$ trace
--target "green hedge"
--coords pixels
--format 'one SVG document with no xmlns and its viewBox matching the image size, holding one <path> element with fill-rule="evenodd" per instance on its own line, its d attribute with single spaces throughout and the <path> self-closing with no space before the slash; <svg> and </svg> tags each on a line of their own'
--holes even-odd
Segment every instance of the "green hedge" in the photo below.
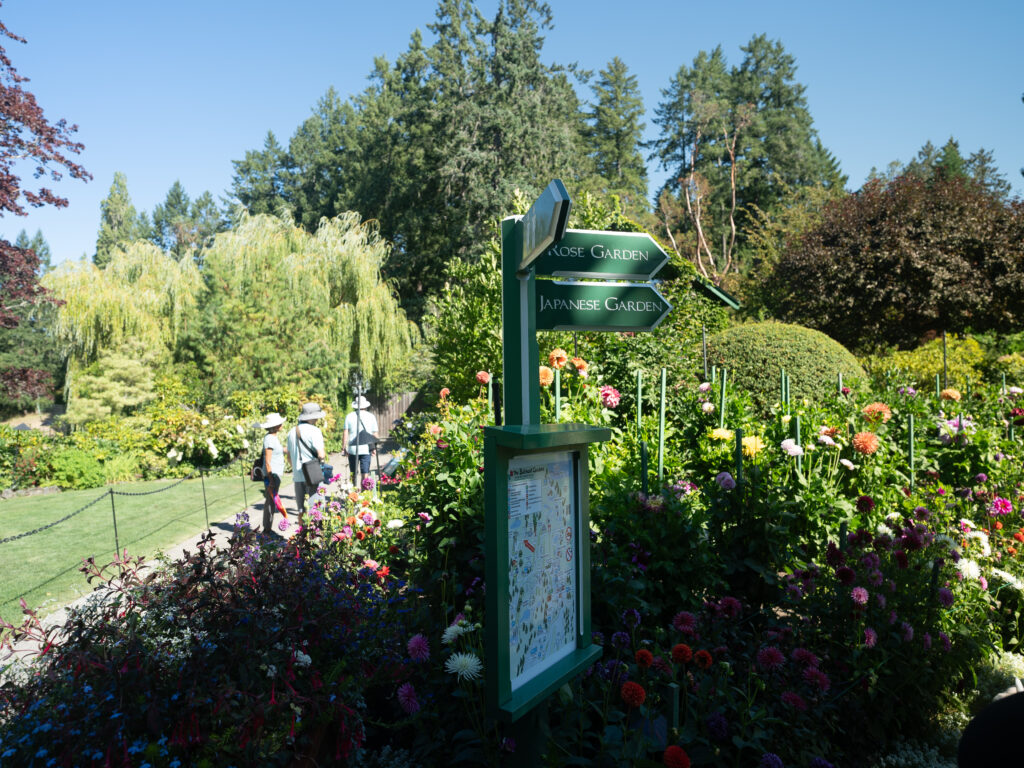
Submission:
<svg viewBox="0 0 1024 768">
<path fill-rule="evenodd" d="M 838 374 L 842 373 L 844 380 L 864 377 L 865 373 L 855 357 L 841 345 L 821 332 L 801 326 L 770 322 L 737 326 L 713 335 L 708 340 L 709 363 L 728 370 L 728 383 L 749 393 L 758 407 L 765 410 L 780 399 L 780 371 L 784 369 L 789 376 L 791 399 L 808 398 L 819 400 L 836 391 Z"/>
</svg>

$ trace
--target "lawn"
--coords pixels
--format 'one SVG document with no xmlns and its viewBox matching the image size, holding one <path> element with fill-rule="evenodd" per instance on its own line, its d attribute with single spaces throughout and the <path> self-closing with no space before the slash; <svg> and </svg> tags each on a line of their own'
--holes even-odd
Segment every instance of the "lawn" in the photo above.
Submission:
<svg viewBox="0 0 1024 768">
<path fill-rule="evenodd" d="M 116 552 L 114 514 L 116 509 L 117 543 L 131 555 L 151 556 L 170 548 L 207 528 L 207 513 L 210 525 L 229 519 L 244 508 L 243 480 L 236 476 L 205 478 L 205 493 L 200 479 L 177 482 L 165 480 L 114 485 L 113 510 L 110 493 L 100 488 L 49 495 L 15 498 L 0 502 L 0 540 L 31 531 L 77 512 L 68 519 L 48 529 L 0 545 L 0 618 L 17 623 L 21 614 L 19 597 L 45 615 L 92 589 L 78 569 L 88 556 L 103 564 L 112 561 Z M 245 490 L 250 504 L 260 497 L 257 487 L 250 482 Z M 143 492 L 147 495 L 120 495 Z"/>
</svg>

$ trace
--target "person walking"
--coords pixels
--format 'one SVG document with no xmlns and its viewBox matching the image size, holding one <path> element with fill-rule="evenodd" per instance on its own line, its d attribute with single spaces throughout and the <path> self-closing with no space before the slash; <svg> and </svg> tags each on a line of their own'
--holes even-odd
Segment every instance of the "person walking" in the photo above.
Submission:
<svg viewBox="0 0 1024 768">
<path fill-rule="evenodd" d="M 279 495 L 281 479 L 285 469 L 285 458 L 284 449 L 278 436 L 281 426 L 285 423 L 285 419 L 276 412 L 271 412 L 259 426 L 268 431 L 264 437 L 262 445 L 264 460 L 264 478 L 263 533 L 270 533 L 273 529 L 273 517 L 275 508 L 287 517 Z"/>
<path fill-rule="evenodd" d="M 344 439 L 348 455 L 350 470 L 350 475 L 353 485 L 357 485 L 357 478 L 356 469 L 358 460 L 360 476 L 365 477 L 369 472 L 371 455 L 375 453 L 379 430 L 376 418 L 367 409 L 371 405 L 364 396 L 360 395 L 353 400 L 352 411 L 346 416 Z"/>
<path fill-rule="evenodd" d="M 291 462 L 299 524 L 304 526 L 305 504 L 307 496 L 312 496 L 318 492 L 318 487 L 308 488 L 303 468 L 304 463 L 315 459 L 322 463 L 326 457 L 324 437 L 316 422 L 326 415 L 319 404 L 310 401 L 302 406 L 297 425 L 287 433 L 286 444 Z M 329 478 L 325 473 L 324 482 L 328 482 Z"/>
</svg>

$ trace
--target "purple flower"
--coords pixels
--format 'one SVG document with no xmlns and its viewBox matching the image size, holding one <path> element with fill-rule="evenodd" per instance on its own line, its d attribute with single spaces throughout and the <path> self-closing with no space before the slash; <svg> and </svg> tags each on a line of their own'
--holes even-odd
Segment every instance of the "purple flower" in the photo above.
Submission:
<svg viewBox="0 0 1024 768">
<path fill-rule="evenodd" d="M 864 587 L 857 586 L 852 589 L 850 594 L 853 601 L 856 605 L 861 606 L 866 605 L 869 597 L 868 591 Z"/>
<path fill-rule="evenodd" d="M 720 711 L 716 711 L 707 717 L 706 722 L 708 733 L 713 741 L 722 742 L 727 741 L 729 734 L 729 723 L 724 714 Z"/>
<path fill-rule="evenodd" d="M 922 638 L 923 646 L 924 650 L 930 650 L 932 643 L 932 639 L 930 633 L 925 633 Z"/>
<path fill-rule="evenodd" d="M 856 578 L 856 574 L 854 570 L 846 565 L 838 569 L 836 573 L 839 582 L 845 586 L 848 586 L 854 582 Z"/>
<path fill-rule="evenodd" d="M 977 474 L 974 478 L 974 483 L 981 484 L 987 482 L 988 478 L 986 474 L 982 472 Z"/>
<path fill-rule="evenodd" d="M 856 505 L 857 511 L 863 514 L 871 512 L 875 508 L 875 503 L 871 496 L 867 495 L 860 495 L 857 500 Z"/>
<path fill-rule="evenodd" d="M 361 484 L 363 490 L 370 490 L 374 488 L 376 484 L 375 478 L 371 475 L 368 474 L 363 477 Z"/>
<path fill-rule="evenodd" d="M 592 634 L 592 644 L 603 646 L 605 641 L 603 633 L 594 631 Z"/>
<path fill-rule="evenodd" d="M 807 704 L 801 696 L 795 692 L 791 691 L 784 691 L 780 697 L 782 703 L 790 707 L 799 711 L 806 711 L 808 707 Z"/>
<path fill-rule="evenodd" d="M 628 633 L 622 631 L 618 631 L 613 634 L 611 640 L 614 647 L 619 650 L 625 650 L 630 644 L 630 637 Z"/>
<path fill-rule="evenodd" d="M 820 757 L 814 757 L 810 762 L 808 768 L 835 768 L 835 766 L 831 763 L 825 759 Z"/>
<path fill-rule="evenodd" d="M 501 742 L 499 747 L 500 751 L 508 753 L 514 753 L 516 748 L 516 742 L 514 738 L 510 737 L 504 737 Z"/>
<path fill-rule="evenodd" d="M 814 653 L 807 649 L 799 647 L 793 650 L 790 657 L 796 662 L 808 666 L 817 667 L 819 663 L 819 659 Z"/>
<path fill-rule="evenodd" d="M 635 609 L 628 609 L 622 613 L 621 619 L 624 625 L 632 629 L 637 627 L 641 621 L 641 614 Z"/>
<path fill-rule="evenodd" d="M 775 646 L 765 646 L 758 651 L 756 657 L 757 663 L 762 670 L 773 671 L 781 668 L 785 662 L 785 657 L 781 651 Z"/>
<path fill-rule="evenodd" d="M 954 596 L 951 590 L 945 587 L 943 587 L 938 589 L 938 600 L 943 607 L 948 608 L 952 606 L 954 602 Z"/>
<path fill-rule="evenodd" d="M 758 768 L 785 768 L 783 761 L 778 756 L 773 753 L 764 753 L 758 764 Z"/>
<path fill-rule="evenodd" d="M 428 661 L 430 654 L 429 642 L 426 637 L 421 634 L 416 634 L 407 642 L 407 649 L 409 656 L 413 661 L 419 662 Z"/>
<path fill-rule="evenodd" d="M 692 635 L 696 628 L 696 618 L 692 613 L 685 611 L 681 611 L 674 616 L 672 620 L 672 625 L 676 630 L 685 635 Z"/>
<path fill-rule="evenodd" d="M 726 471 L 723 471 L 716 476 L 715 481 L 723 490 L 733 490 L 736 486 L 736 482 L 730 473 Z"/>
<path fill-rule="evenodd" d="M 400 705 L 404 712 L 409 715 L 415 714 L 420 708 L 414 686 L 411 683 L 407 682 L 398 688 L 397 697 Z"/>
<path fill-rule="evenodd" d="M 732 619 L 738 618 L 742 612 L 742 605 L 739 600 L 734 597 L 726 596 L 720 600 L 718 607 L 720 612 L 724 617 Z"/>
<path fill-rule="evenodd" d="M 914 630 L 912 626 L 907 622 L 902 622 L 901 626 L 902 636 L 904 642 L 909 642 L 913 639 L 914 635 Z"/>
<path fill-rule="evenodd" d="M 987 591 L 988 587 L 988 583 L 986 577 L 980 576 L 978 580 L 980 587 L 983 591 Z"/>
<path fill-rule="evenodd" d="M 866 627 L 864 631 L 864 645 L 868 648 L 872 648 L 876 645 L 878 637 L 876 631 L 870 627 Z"/>
<path fill-rule="evenodd" d="M 940 641 L 943 647 L 944 651 L 949 652 L 951 649 L 951 641 L 949 637 L 945 632 L 939 631 L 938 633 Z"/>
</svg>

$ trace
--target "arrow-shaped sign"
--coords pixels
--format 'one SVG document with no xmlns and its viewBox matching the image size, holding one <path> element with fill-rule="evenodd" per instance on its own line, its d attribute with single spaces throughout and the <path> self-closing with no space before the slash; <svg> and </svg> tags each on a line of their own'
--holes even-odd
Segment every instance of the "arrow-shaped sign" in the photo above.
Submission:
<svg viewBox="0 0 1024 768">
<path fill-rule="evenodd" d="M 589 283 L 537 280 L 536 285 L 536 329 L 541 330 L 649 331 L 654 329 L 671 310 L 671 306 L 652 283 L 634 283 L 612 282 Z"/>
<path fill-rule="evenodd" d="M 644 280 L 652 278 L 669 259 L 668 255 L 648 233 L 592 231 L 567 229 L 563 237 L 545 250 L 534 263 L 535 273 L 539 276 L 603 278 L 625 280 Z"/>
<path fill-rule="evenodd" d="M 523 244 L 522 257 L 518 266 L 519 271 L 527 270 L 538 256 L 563 236 L 567 224 L 571 203 L 568 193 L 560 180 L 555 179 L 546 187 L 544 191 L 522 218 Z"/>
</svg>

